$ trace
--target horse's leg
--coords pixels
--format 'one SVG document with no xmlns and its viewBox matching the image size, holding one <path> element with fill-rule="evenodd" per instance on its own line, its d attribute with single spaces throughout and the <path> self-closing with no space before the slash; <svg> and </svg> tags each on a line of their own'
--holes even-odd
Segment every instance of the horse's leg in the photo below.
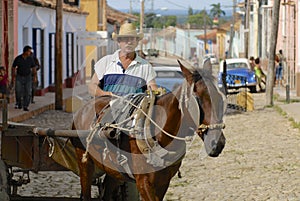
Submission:
<svg viewBox="0 0 300 201">
<path fill-rule="evenodd" d="M 104 193 L 103 200 L 106 201 L 112 201 L 113 199 L 112 197 L 114 192 L 120 184 L 120 182 L 114 178 L 106 174 L 104 181 Z"/>
<path fill-rule="evenodd" d="M 156 197 L 155 186 L 152 181 L 153 181 L 153 176 L 150 172 L 149 174 L 142 174 L 136 175 L 136 184 L 138 189 L 140 193 L 140 195 L 143 201 L 160 201 L 159 197 L 157 195 Z"/>
<path fill-rule="evenodd" d="M 76 149 L 77 156 L 78 158 L 79 174 L 80 178 L 81 188 L 83 199 L 85 201 L 90 201 L 91 199 L 91 188 L 94 170 L 94 164 L 92 160 L 88 154 L 87 159 L 87 161 L 86 162 L 82 162 L 82 157 L 84 153 L 84 150 L 77 148 Z"/>
<path fill-rule="evenodd" d="M 165 183 L 162 185 L 156 186 L 156 194 L 159 200 L 162 201 L 168 189 L 169 185 L 170 182 L 166 183 Z"/>
</svg>

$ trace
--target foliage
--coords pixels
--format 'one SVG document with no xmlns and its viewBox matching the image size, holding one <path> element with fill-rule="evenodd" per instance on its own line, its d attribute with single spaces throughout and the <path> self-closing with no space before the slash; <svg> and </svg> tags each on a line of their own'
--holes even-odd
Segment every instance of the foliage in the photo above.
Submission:
<svg viewBox="0 0 300 201">
<path fill-rule="evenodd" d="M 210 15 L 213 17 L 218 17 L 219 19 L 222 15 L 225 16 L 226 14 L 221 8 L 221 4 L 219 3 L 217 4 L 211 4 L 210 6 L 212 7 L 210 11 Z"/>
<path fill-rule="evenodd" d="M 145 19 L 144 23 L 147 28 L 161 28 L 171 26 L 176 26 L 177 17 L 175 16 L 158 16 L 154 13 L 149 13 L 145 15 Z"/>
<path fill-rule="evenodd" d="M 189 15 L 188 17 L 188 21 L 187 22 L 193 27 L 202 28 L 210 26 L 212 26 L 212 20 L 206 11 L 207 10 L 203 10 L 199 12 L 195 12 L 193 15 Z"/>
<path fill-rule="evenodd" d="M 208 28 L 212 28 L 213 26 L 213 18 L 216 17 L 218 18 L 218 25 L 226 22 L 226 20 L 219 17 L 225 16 L 226 13 L 221 9 L 221 4 L 219 3 L 217 4 L 211 4 L 210 6 L 212 7 L 208 14 L 207 10 L 196 11 L 191 7 L 188 8 L 188 15 L 186 20 L 185 21 L 184 19 L 185 23 L 189 23 L 193 28 L 198 28 L 202 29 L 206 27 Z M 149 28 L 161 28 L 171 26 L 176 26 L 177 24 L 177 16 L 173 15 L 174 16 L 159 16 L 154 13 L 147 13 L 146 15 L 145 13 L 144 23 L 144 27 Z M 139 22 L 135 22 L 136 26 L 139 27 Z M 139 17 L 138 13 L 134 14 Z"/>
</svg>

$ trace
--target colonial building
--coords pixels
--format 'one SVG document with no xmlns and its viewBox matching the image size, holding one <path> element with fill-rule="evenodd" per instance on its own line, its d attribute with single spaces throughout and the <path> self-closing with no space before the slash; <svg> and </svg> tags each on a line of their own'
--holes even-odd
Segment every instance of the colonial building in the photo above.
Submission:
<svg viewBox="0 0 300 201">
<path fill-rule="evenodd" d="M 113 51 L 116 47 L 107 48 L 109 43 L 112 47 L 114 44 L 110 38 L 112 32 L 117 30 L 125 20 L 138 21 L 136 16 L 120 12 L 108 6 L 104 0 L 99 1 L 81 0 L 64 0 L 62 21 L 63 27 L 63 48 L 62 52 L 63 56 L 63 64 L 62 68 L 63 80 L 63 87 L 73 87 L 75 79 L 85 81 L 86 73 L 88 77 L 91 75 L 92 64 L 110 51 Z M 0 18 L 1 22 L 0 31 L 0 41 L 1 45 L 0 56 L 0 64 L 6 67 L 7 73 L 10 73 L 13 60 L 17 55 L 21 54 L 24 46 L 29 45 L 33 47 L 34 53 L 41 63 L 41 68 L 38 72 L 39 87 L 38 85 L 37 95 L 42 95 L 50 91 L 54 91 L 55 83 L 55 46 L 56 18 L 56 0 L 2 0 L 0 3 Z M 95 40 L 90 40 L 89 35 L 96 36 Z M 106 49 L 101 49 L 104 41 Z M 100 29 L 103 32 L 99 33 Z"/>
<path fill-rule="evenodd" d="M 5 0 L 0 2 L 1 10 L 1 18 L 2 22 L 1 31 L 1 63 L 7 68 L 7 72 L 10 73 L 13 60 L 18 54 L 21 54 L 24 46 L 29 45 L 33 47 L 35 56 L 39 59 L 41 66 L 38 75 L 39 84 L 37 94 L 42 95 L 52 89 L 55 85 L 55 39 L 56 9 L 55 0 Z M 62 68 L 63 76 L 63 87 L 69 87 L 69 79 L 76 75 L 80 68 L 80 64 L 78 58 L 85 57 L 85 52 L 80 50 L 77 44 L 76 36 L 77 32 L 85 30 L 87 13 L 80 9 L 79 1 L 71 1 L 65 0 L 63 8 L 63 52 L 63 64 Z"/>
</svg>

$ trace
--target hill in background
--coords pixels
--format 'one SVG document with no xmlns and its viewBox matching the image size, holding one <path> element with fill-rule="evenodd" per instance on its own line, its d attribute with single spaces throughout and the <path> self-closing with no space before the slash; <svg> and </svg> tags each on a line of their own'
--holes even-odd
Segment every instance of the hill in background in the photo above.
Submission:
<svg viewBox="0 0 300 201">
<path fill-rule="evenodd" d="M 180 24 L 184 24 L 186 21 L 188 17 L 188 10 L 176 9 L 169 9 L 171 10 L 162 11 L 158 10 L 154 11 L 155 14 L 159 14 L 163 16 L 174 15 L 172 16 L 177 16 L 177 23 Z M 232 15 L 232 10 L 226 9 L 228 10 L 224 10 L 226 14 L 226 15 L 221 18 L 223 18 L 227 20 L 231 19 Z M 129 9 L 121 9 L 120 11 L 127 13 L 129 13 Z M 141 11 L 139 10 L 134 10 L 131 12 L 135 13 L 139 13 Z M 149 13 L 151 12 L 150 10 L 146 10 L 145 13 Z M 194 10 L 194 12 L 198 12 L 201 10 Z"/>
</svg>

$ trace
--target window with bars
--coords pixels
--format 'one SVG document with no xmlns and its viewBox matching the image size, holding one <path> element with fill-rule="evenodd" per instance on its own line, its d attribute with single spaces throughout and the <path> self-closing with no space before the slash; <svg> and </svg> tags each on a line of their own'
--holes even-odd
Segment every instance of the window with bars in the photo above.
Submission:
<svg viewBox="0 0 300 201">
<path fill-rule="evenodd" d="M 75 72 L 74 71 L 74 33 L 70 32 L 67 32 L 66 35 L 66 76 L 69 77 L 73 76 Z"/>
<path fill-rule="evenodd" d="M 48 80 L 48 84 L 50 85 L 54 85 L 55 83 L 55 33 L 49 33 L 49 63 Z"/>
<path fill-rule="evenodd" d="M 35 57 L 38 59 L 40 65 L 40 69 L 37 71 L 37 75 L 39 83 L 38 87 L 43 88 L 44 88 L 44 67 L 43 69 L 44 63 L 44 30 L 40 28 L 33 28 L 32 32 L 32 49 L 33 47 Z"/>
</svg>

